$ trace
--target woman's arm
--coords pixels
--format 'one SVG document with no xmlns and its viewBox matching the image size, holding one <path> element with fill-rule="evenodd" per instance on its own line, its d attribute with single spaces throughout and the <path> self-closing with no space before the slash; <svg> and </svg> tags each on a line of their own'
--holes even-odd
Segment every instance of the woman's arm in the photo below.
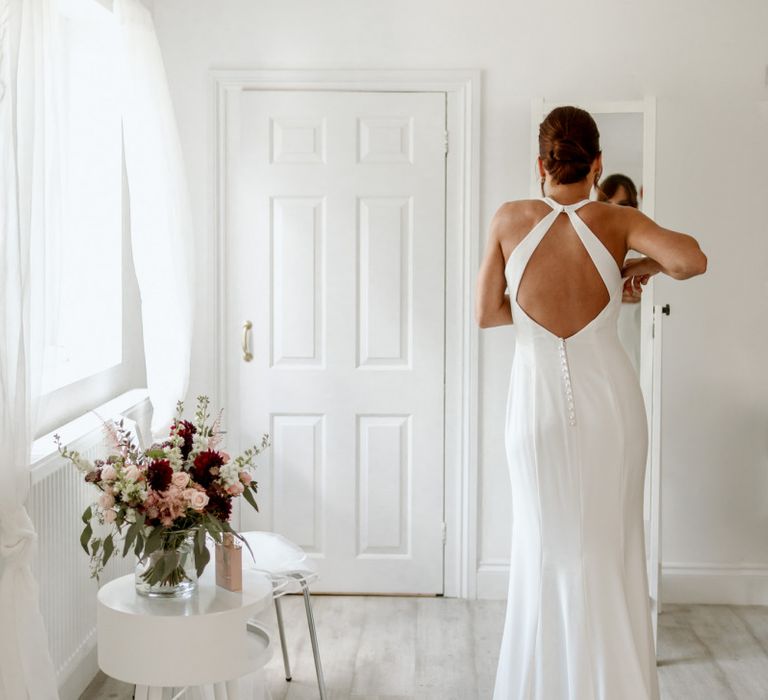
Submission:
<svg viewBox="0 0 768 700">
<path fill-rule="evenodd" d="M 502 205 L 497 211 L 492 220 L 484 257 L 480 266 L 476 289 L 475 312 L 476 321 L 481 328 L 512 324 L 512 318 L 509 294 L 505 292 L 507 285 L 504 273 L 505 262 L 500 242 L 500 235 L 508 224 L 509 212 L 507 205 Z"/>
<path fill-rule="evenodd" d="M 627 207 L 625 210 L 628 218 L 627 237 L 627 245 L 631 249 L 639 252 L 648 257 L 626 261 L 623 273 L 625 277 L 630 270 L 633 275 L 664 273 L 678 280 L 686 279 L 704 273 L 707 267 L 707 257 L 701 250 L 696 239 L 689 235 L 666 229 L 658 225 L 651 219 L 638 210 Z"/>
</svg>

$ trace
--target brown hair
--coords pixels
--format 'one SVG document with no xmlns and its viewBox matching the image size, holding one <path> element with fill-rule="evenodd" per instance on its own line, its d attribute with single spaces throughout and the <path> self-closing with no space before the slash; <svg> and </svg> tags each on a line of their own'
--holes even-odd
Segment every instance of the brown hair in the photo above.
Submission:
<svg viewBox="0 0 768 700">
<path fill-rule="evenodd" d="M 615 173 L 605 178 L 598 186 L 598 200 L 605 201 L 614 196 L 620 187 L 624 188 L 627 195 L 627 206 L 638 208 L 638 198 L 636 186 L 632 180 L 626 175 Z"/>
<path fill-rule="evenodd" d="M 539 154 L 542 159 L 544 168 L 556 182 L 563 184 L 575 183 L 585 178 L 589 172 L 593 161 L 600 153 L 598 128 L 592 116 L 585 110 L 571 106 L 562 106 L 554 109 L 547 115 L 539 127 Z"/>
</svg>

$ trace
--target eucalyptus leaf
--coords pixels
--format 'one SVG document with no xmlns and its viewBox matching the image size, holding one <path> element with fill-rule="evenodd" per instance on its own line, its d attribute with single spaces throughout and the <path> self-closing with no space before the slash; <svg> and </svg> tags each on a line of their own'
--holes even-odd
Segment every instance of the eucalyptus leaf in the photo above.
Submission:
<svg viewBox="0 0 768 700">
<path fill-rule="evenodd" d="M 255 509 L 258 511 L 258 509 L 253 493 L 248 489 L 244 489 L 243 496 L 248 503 Z"/>
<path fill-rule="evenodd" d="M 154 528 L 146 539 L 144 545 L 144 554 L 147 555 L 151 554 L 159 548 L 162 542 L 163 531 L 160 527 Z"/>
<path fill-rule="evenodd" d="M 130 550 L 138 534 L 138 528 L 137 523 L 133 523 L 128 529 L 125 536 L 123 549 L 122 556 L 125 557 Z"/>
<path fill-rule="evenodd" d="M 92 527 L 89 521 L 82 532 L 80 538 L 80 543 L 86 554 L 90 555 L 88 547 L 89 542 L 93 533 Z"/>
<path fill-rule="evenodd" d="M 105 538 L 103 545 L 103 551 L 102 566 L 106 566 L 109 559 L 114 551 L 114 543 L 112 533 Z"/>
<path fill-rule="evenodd" d="M 198 577 L 201 576 L 210 559 L 210 553 L 207 547 L 203 546 L 202 550 L 196 547 L 194 551 L 195 559 L 195 564 Z"/>
</svg>

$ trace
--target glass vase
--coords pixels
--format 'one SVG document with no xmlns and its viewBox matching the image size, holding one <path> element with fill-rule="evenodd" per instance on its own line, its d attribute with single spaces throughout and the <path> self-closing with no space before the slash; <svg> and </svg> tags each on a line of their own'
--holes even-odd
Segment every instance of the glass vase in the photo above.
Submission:
<svg viewBox="0 0 768 700">
<path fill-rule="evenodd" d="M 194 553 L 195 530 L 165 532 L 162 534 L 160 546 L 148 555 L 139 558 L 135 571 L 135 584 L 138 593 L 145 596 L 169 598 L 190 596 L 196 589 L 198 581 Z"/>
</svg>

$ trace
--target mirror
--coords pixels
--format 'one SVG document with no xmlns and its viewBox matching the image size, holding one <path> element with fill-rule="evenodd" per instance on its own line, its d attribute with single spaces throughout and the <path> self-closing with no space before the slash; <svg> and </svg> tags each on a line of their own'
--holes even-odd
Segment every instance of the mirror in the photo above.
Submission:
<svg viewBox="0 0 768 700">
<path fill-rule="evenodd" d="M 649 435 L 644 501 L 645 542 L 654 634 L 657 640 L 660 584 L 660 526 L 660 363 L 661 323 L 653 323 L 662 310 L 654 306 L 654 277 L 645 287 L 639 302 L 634 303 L 625 297 L 620 314 L 618 329 L 621 341 L 639 377 L 647 412 Z M 652 218 L 654 204 L 655 100 L 650 97 L 640 101 L 586 103 L 569 100 L 558 101 L 539 99 L 532 100 L 531 121 L 531 162 L 535 164 L 538 153 L 538 127 L 548 112 L 560 104 L 573 104 L 590 112 L 598 125 L 603 159 L 602 186 L 610 175 L 620 174 L 630 178 L 638 194 L 638 208 Z M 531 196 L 540 197 L 538 175 L 532 165 Z M 598 199 L 598 194 L 593 188 L 591 199 Z M 635 255 L 631 250 L 627 257 Z"/>
</svg>

